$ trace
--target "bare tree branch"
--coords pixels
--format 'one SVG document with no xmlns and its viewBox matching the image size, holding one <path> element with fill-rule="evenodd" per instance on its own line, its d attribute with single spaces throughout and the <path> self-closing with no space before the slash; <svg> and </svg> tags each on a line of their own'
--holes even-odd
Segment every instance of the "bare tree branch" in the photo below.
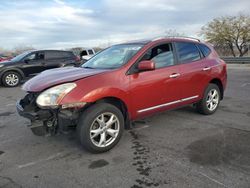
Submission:
<svg viewBox="0 0 250 188">
<path fill-rule="evenodd" d="M 217 46 L 223 47 L 227 46 L 230 50 L 231 51 L 231 55 L 236 56 L 235 50 L 237 51 L 237 55 L 239 56 L 243 56 L 249 51 L 250 37 L 250 16 L 248 15 L 239 14 L 238 16 L 233 16 L 221 17 L 213 19 L 213 20 L 202 27 L 201 31 L 201 35 L 203 35 L 206 39 L 208 41 L 213 44 Z"/>
</svg>

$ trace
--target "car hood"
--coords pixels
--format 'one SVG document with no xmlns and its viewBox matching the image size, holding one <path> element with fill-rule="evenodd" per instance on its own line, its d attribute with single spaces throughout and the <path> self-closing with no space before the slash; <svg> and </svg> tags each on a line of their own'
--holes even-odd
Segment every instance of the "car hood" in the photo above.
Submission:
<svg viewBox="0 0 250 188">
<path fill-rule="evenodd" d="M 110 70 L 96 69 L 90 69 L 71 67 L 67 67 L 63 68 L 57 68 L 45 71 L 39 74 L 33 78 L 27 81 L 23 86 L 23 90 L 30 92 L 38 92 L 43 91 L 43 90 L 52 86 L 57 85 L 62 83 L 71 82 L 80 79 L 84 78 L 98 74 L 109 71 Z"/>
<path fill-rule="evenodd" d="M 14 63 L 13 62 L 9 60 L 3 60 L 1 61 L 0 62 L 0 63 L 6 65 Z"/>
</svg>

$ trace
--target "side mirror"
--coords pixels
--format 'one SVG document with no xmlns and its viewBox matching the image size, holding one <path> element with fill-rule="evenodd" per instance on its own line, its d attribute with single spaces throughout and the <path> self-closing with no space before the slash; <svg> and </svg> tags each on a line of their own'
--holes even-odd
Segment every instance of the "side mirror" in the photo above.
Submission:
<svg viewBox="0 0 250 188">
<path fill-rule="evenodd" d="M 138 70 L 141 71 L 148 71 L 155 70 L 155 63 L 153 61 L 149 60 L 146 60 L 139 62 L 138 66 Z"/>
</svg>

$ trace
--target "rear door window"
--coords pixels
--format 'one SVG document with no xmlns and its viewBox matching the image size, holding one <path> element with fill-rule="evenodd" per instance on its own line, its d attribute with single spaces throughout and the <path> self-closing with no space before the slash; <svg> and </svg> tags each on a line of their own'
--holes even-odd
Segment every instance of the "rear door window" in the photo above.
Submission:
<svg viewBox="0 0 250 188">
<path fill-rule="evenodd" d="M 194 43 L 188 42 L 176 42 L 175 45 L 178 56 L 179 62 L 184 63 L 195 61 L 201 59 L 199 50 L 198 49 Z"/>
<path fill-rule="evenodd" d="M 46 51 L 45 56 L 46 59 L 56 59 L 58 57 L 58 53 L 53 51 Z"/>
<path fill-rule="evenodd" d="M 46 51 L 45 56 L 46 59 L 60 59 L 65 57 L 64 54 L 65 56 L 65 52 L 57 51 Z"/>
<path fill-rule="evenodd" d="M 72 52 L 70 52 L 64 51 L 66 52 L 61 52 L 61 58 L 69 58 L 74 56 Z"/>
</svg>

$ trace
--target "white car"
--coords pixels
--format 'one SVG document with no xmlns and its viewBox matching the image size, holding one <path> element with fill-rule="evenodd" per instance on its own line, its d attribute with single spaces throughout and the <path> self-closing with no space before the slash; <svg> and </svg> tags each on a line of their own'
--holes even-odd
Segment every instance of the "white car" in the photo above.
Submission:
<svg viewBox="0 0 250 188">
<path fill-rule="evenodd" d="M 91 49 L 85 49 L 80 52 L 80 56 L 81 60 L 86 60 L 90 59 L 94 54 L 95 56 L 95 50 L 90 48 Z"/>
</svg>

